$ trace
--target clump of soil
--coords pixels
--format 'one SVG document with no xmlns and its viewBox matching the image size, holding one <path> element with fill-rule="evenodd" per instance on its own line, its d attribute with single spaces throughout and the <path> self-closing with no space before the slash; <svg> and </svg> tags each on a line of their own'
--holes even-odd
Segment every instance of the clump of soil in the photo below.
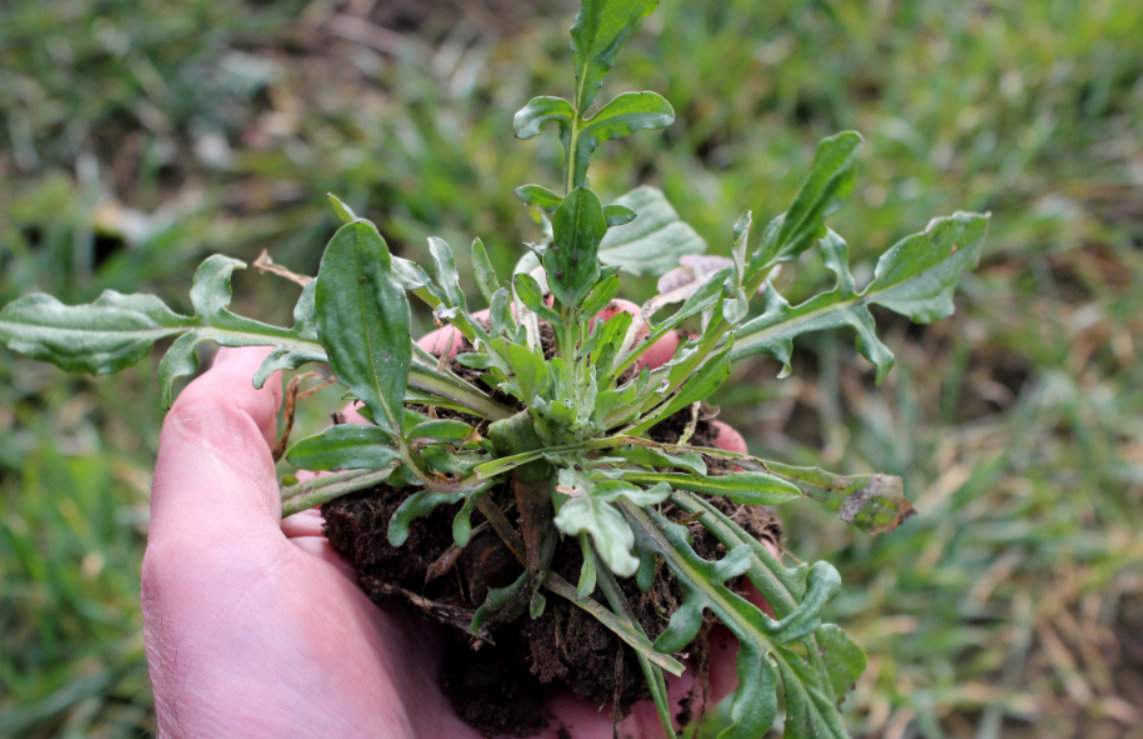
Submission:
<svg viewBox="0 0 1143 739">
<path fill-rule="evenodd" d="M 391 547 L 386 537 L 390 516 L 410 492 L 382 486 L 327 503 L 323 509 L 330 544 L 354 567 L 361 588 L 377 603 L 389 607 L 399 604 L 415 616 L 440 623 L 445 646 L 440 683 L 461 718 L 488 735 L 525 736 L 548 725 L 547 700 L 561 687 L 598 706 L 609 706 L 617 720 L 627 713 L 633 703 L 648 696 L 636 658 L 611 632 L 579 608 L 549 592 L 543 616 L 533 621 L 525 612 L 514 622 L 494 626 L 475 638 L 466 629 L 490 588 L 507 586 L 523 569 L 478 513 L 473 516 L 474 533 L 467 547 L 459 551 L 452 542 L 451 522 L 458 506 L 444 506 L 412 524 L 407 542 L 400 548 Z M 648 593 L 640 592 L 633 578 L 619 581 L 635 616 L 652 639 L 662 632 L 681 595 L 677 585 L 664 566 L 660 568 Z M 781 528 L 772 510 L 738 505 L 716 497 L 711 500 L 758 539 L 779 543 Z M 582 557 L 576 541 L 563 537 L 552 560 L 552 569 L 573 583 L 578 577 Z M 689 523 L 694 548 L 703 557 L 718 558 L 726 549 L 699 523 Z M 691 646 L 688 658 L 701 670 L 705 664 L 705 634 Z M 490 492 L 505 511 L 511 508 L 511 497 L 506 489 Z M 683 514 L 666 509 L 681 521 Z"/>
<path fill-rule="evenodd" d="M 406 609 L 411 616 L 439 623 L 444 646 L 439 683 L 460 717 L 486 735 L 527 736 L 545 727 L 552 720 L 545 705 L 557 690 L 565 689 L 599 707 L 608 707 L 616 721 L 626 714 L 635 701 L 648 697 L 639 665 L 631 650 L 585 611 L 549 592 L 541 617 L 532 620 L 523 601 L 500 623 L 488 624 L 475 636 L 467 629 L 490 589 L 508 586 L 524 569 L 479 512 L 472 514 L 473 534 L 466 548 L 458 549 L 452 541 L 452 519 L 460 505 L 443 506 L 411 525 L 408 540 L 398 549 L 387 542 L 389 519 L 411 490 L 381 486 L 329 502 L 323 508 L 329 542 L 354 568 L 362 590 L 378 604 Z M 652 640 L 662 632 L 683 594 L 665 566 L 661 565 L 648 592 L 641 592 L 632 578 L 619 581 L 632 612 Z M 689 431 L 691 445 L 712 445 L 717 434 L 711 422 L 715 411 L 704 406 L 696 416 L 688 409 L 652 428 L 650 437 L 673 444 Z M 738 506 L 718 497 L 711 500 L 758 539 L 779 543 L 782 528 L 770 509 Z M 560 537 L 550 568 L 572 583 L 578 579 L 582 556 L 576 540 Z M 687 521 L 694 547 L 702 557 L 717 558 L 726 550 L 701 524 Z M 705 630 L 683 656 L 702 675 L 707 663 Z M 517 527 L 514 496 L 507 486 L 487 493 Z M 683 522 L 685 513 L 666 506 L 665 513 Z M 472 382 L 480 379 L 454 363 L 454 368 Z"/>
</svg>

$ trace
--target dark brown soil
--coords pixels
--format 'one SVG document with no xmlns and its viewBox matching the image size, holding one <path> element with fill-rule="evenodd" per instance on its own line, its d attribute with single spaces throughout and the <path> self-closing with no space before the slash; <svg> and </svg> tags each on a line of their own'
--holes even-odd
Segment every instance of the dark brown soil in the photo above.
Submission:
<svg viewBox="0 0 1143 739">
<path fill-rule="evenodd" d="M 412 524 L 408 541 L 399 549 L 389 545 L 386 534 L 390 516 L 408 492 L 382 486 L 334 501 L 323 508 L 327 535 L 334 548 L 355 568 L 362 589 L 378 604 L 401 607 L 442 625 L 441 636 L 445 643 L 440 682 L 461 718 L 488 735 L 524 736 L 536 732 L 551 720 L 544 704 L 561 687 L 600 707 L 610 707 L 616 720 L 626 714 L 633 702 L 648 696 L 636 658 L 611 632 L 574 605 L 549 593 L 543 615 L 534 621 L 525 613 L 514 622 L 493 626 L 476 638 L 466 628 L 491 587 L 503 587 L 514 580 L 522 568 L 478 514 L 473 516 L 474 534 L 468 546 L 458 552 L 451 541 L 451 521 L 457 506 L 445 506 Z M 646 594 L 639 591 L 632 578 L 620 582 L 633 612 L 652 639 L 660 633 L 681 596 L 674 581 L 663 568 Z M 756 537 L 778 542 L 782 532 L 772 511 L 713 500 Z M 574 540 L 564 539 L 557 547 L 551 568 L 573 583 L 577 580 L 582 556 Z M 696 551 L 708 558 L 720 557 L 726 551 L 699 523 L 689 525 Z M 705 663 L 705 639 L 691 647 L 691 664 Z M 492 492 L 505 510 L 511 505 L 507 491 Z"/>
</svg>

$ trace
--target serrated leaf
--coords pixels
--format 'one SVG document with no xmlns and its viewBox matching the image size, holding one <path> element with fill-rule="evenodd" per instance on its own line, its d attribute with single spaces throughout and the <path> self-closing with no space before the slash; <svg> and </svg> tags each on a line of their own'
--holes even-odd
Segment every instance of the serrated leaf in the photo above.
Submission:
<svg viewBox="0 0 1143 739">
<path fill-rule="evenodd" d="M 542 260 L 551 292 L 562 305 L 575 308 L 593 286 L 599 274 L 599 247 L 607 228 L 601 203 L 596 195 L 586 188 L 578 187 L 567 196 L 552 216 L 553 242 L 544 252 Z"/>
<path fill-rule="evenodd" d="M 556 123 L 560 128 L 562 133 L 573 123 L 576 114 L 570 102 L 563 98 L 554 96 L 537 96 L 528 101 L 526 105 L 515 113 L 513 120 L 513 126 L 518 139 L 529 139 L 539 134 L 544 126 L 549 123 Z"/>
<path fill-rule="evenodd" d="M 616 200 L 615 204 L 636 212 L 636 218 L 629 223 L 610 228 L 600 243 L 598 257 L 603 264 L 616 266 L 628 273 L 639 275 L 659 275 L 673 268 L 684 255 L 701 253 L 706 250 L 706 243 L 691 226 L 683 222 L 660 190 L 649 186 L 642 186 L 630 191 Z"/>
<path fill-rule="evenodd" d="M 341 226 L 331 240 L 322 257 L 315 290 L 315 304 L 322 342 L 334 373 L 354 395 L 369 407 L 377 424 L 391 433 L 399 433 L 401 412 L 411 361 L 410 310 L 405 291 L 392 272 L 390 256 L 384 240 L 372 224 L 360 220 Z"/>
<path fill-rule="evenodd" d="M 590 158 L 599 145 L 607 141 L 622 138 L 640 130 L 664 128 L 674 122 L 675 116 L 674 110 L 667 100 L 657 93 L 648 91 L 622 93 L 614 98 L 583 122 L 575 143 L 574 182 L 583 182 Z"/>
<path fill-rule="evenodd" d="M 787 211 L 768 224 L 759 247 L 752 256 L 747 274 L 748 279 L 766 266 L 795 258 L 825 234 L 825 217 L 834 211 L 853 188 L 856 153 L 862 142 L 861 135 L 854 131 L 844 131 L 821 141 L 818 145 L 810 171 Z"/>
<path fill-rule="evenodd" d="M 0 310 L 0 339 L 11 350 L 38 360 L 50 362 L 67 371 L 102 374 L 116 372 L 141 360 L 156 341 L 174 336 L 195 325 L 194 319 L 173 312 L 155 296 L 105 291 L 92 303 L 69 306 L 46 294 L 34 294 L 14 300 Z"/>
<path fill-rule="evenodd" d="M 598 93 L 603 77 L 613 66 L 618 50 L 638 21 L 653 11 L 659 0 L 584 0 L 576 16 L 571 33 L 574 56 L 576 85 L 575 108 L 582 112 L 588 109 Z"/>
<path fill-rule="evenodd" d="M 286 454 L 287 461 L 301 469 L 320 471 L 339 469 L 378 469 L 399 461 L 399 453 L 391 447 L 392 440 L 390 434 L 376 426 L 361 424 L 339 424 L 331 427 L 318 434 L 303 438 L 290 447 Z"/>
</svg>

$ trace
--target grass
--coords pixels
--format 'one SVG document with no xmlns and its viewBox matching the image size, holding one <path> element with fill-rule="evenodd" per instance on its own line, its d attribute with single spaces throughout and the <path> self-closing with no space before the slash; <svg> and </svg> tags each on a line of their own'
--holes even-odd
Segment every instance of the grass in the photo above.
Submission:
<svg viewBox="0 0 1143 739">
<path fill-rule="evenodd" d="M 836 220 L 857 255 L 870 256 L 934 216 L 962 207 L 994 212 L 985 261 L 958 299 L 956 317 L 920 331 L 885 321 L 900 366 L 880 389 L 843 336 L 821 336 L 802 345 L 796 379 L 778 382 L 766 362 L 739 371 L 743 382 L 723 393 L 724 416 L 744 429 L 755 452 L 852 471 L 879 469 L 902 474 L 921 514 L 893 535 L 871 539 L 840 528 L 807 505 L 785 510 L 795 552 L 837 560 L 847 586 L 832 611 L 870 651 L 871 665 L 847 707 L 857 734 L 889 737 L 1126 736 L 1143 716 L 1143 540 L 1143 197 L 1141 136 L 1143 8 L 1128 1 L 1019 3 L 702 2 L 667 1 L 627 54 L 627 77 L 676 101 L 680 120 L 665 137 L 639 137 L 594 178 L 613 195 L 642 177 L 657 181 L 717 250 L 727 250 L 734 218 L 748 207 L 762 223 L 786 202 L 817 137 L 851 126 L 867 135 L 861 183 Z M 464 14 L 414 17 L 404 4 L 365 18 L 328 4 L 182 4 L 12 0 L 0 13 L 0 301 L 37 286 L 80 301 L 107 287 L 152 289 L 183 305 L 187 271 L 208 250 L 252 258 L 262 247 L 293 268 L 312 271 L 333 223 L 320 197 L 331 190 L 380 223 L 397 250 L 421 256 L 425 235 L 438 232 L 457 245 L 480 233 L 505 271 L 532 227 L 509 189 L 536 177 L 536 161 L 557 172 L 550 148 L 507 140 L 511 114 L 532 92 L 565 83 L 565 12 L 521 16 L 507 0 L 467 3 Z M 0 624 L 0 735 L 129 736 L 153 730 L 140 641 L 136 584 L 158 415 L 150 368 L 95 383 L 5 355 L 0 363 Z M 238 293 L 285 317 L 289 307 L 264 280 L 243 276 Z M 811 267 L 787 278 L 794 293 L 826 277 Z"/>
</svg>

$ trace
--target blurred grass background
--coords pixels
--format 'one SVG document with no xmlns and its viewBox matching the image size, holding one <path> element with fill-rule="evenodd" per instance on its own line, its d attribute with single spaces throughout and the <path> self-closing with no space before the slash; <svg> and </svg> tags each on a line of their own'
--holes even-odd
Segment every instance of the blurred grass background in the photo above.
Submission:
<svg viewBox="0 0 1143 739">
<path fill-rule="evenodd" d="M 991 210 L 994 219 L 981 268 L 963 285 L 955 318 L 924 328 L 878 316 L 900 365 L 880 389 L 844 335 L 822 335 L 801 343 L 793 379 L 778 381 L 765 361 L 738 370 L 738 384 L 722 393 L 723 416 L 743 428 L 755 453 L 852 472 L 877 469 L 902 475 L 921 514 L 894 534 L 872 539 L 842 528 L 810 505 L 786 508 L 792 552 L 837 561 L 847 585 L 832 612 L 870 653 L 870 667 L 846 706 L 856 735 L 873 737 L 1143 737 L 1143 126 L 1143 5 L 1129 0 L 1030 0 L 1020 3 L 865 0 L 667 0 L 630 45 L 607 89 L 646 88 L 665 92 L 680 114 L 670 131 L 610 146 L 592 175 L 597 188 L 613 196 L 642 181 L 657 183 L 718 252 L 727 252 L 732 222 L 747 208 L 763 223 L 787 203 L 819 137 L 850 127 L 867 136 L 860 185 L 833 221 L 868 274 L 874 256 L 898 238 L 955 209 Z M 510 189 L 528 181 L 554 182 L 557 163 L 550 142 L 513 142 L 510 116 L 530 95 L 567 91 L 569 0 L 315 0 L 305 1 L 9 0 L 0 6 L 0 302 L 39 288 L 77 303 L 106 288 L 152 290 L 184 308 L 192 266 L 213 250 L 251 259 L 263 248 L 293 269 L 312 272 L 334 224 L 321 196 L 331 190 L 378 223 L 395 250 L 419 258 L 430 233 L 462 245 L 479 233 L 506 271 L 533 227 Z M 2 353 L 0 371 L 0 735 L 120 737 L 152 732 L 136 587 L 159 414 L 152 365 L 96 382 Z M 292 299 L 268 279 L 244 274 L 236 282 L 245 309 L 284 320 Z M 821 265 L 808 264 L 787 280 L 794 297 L 825 281 Z"/>
</svg>

